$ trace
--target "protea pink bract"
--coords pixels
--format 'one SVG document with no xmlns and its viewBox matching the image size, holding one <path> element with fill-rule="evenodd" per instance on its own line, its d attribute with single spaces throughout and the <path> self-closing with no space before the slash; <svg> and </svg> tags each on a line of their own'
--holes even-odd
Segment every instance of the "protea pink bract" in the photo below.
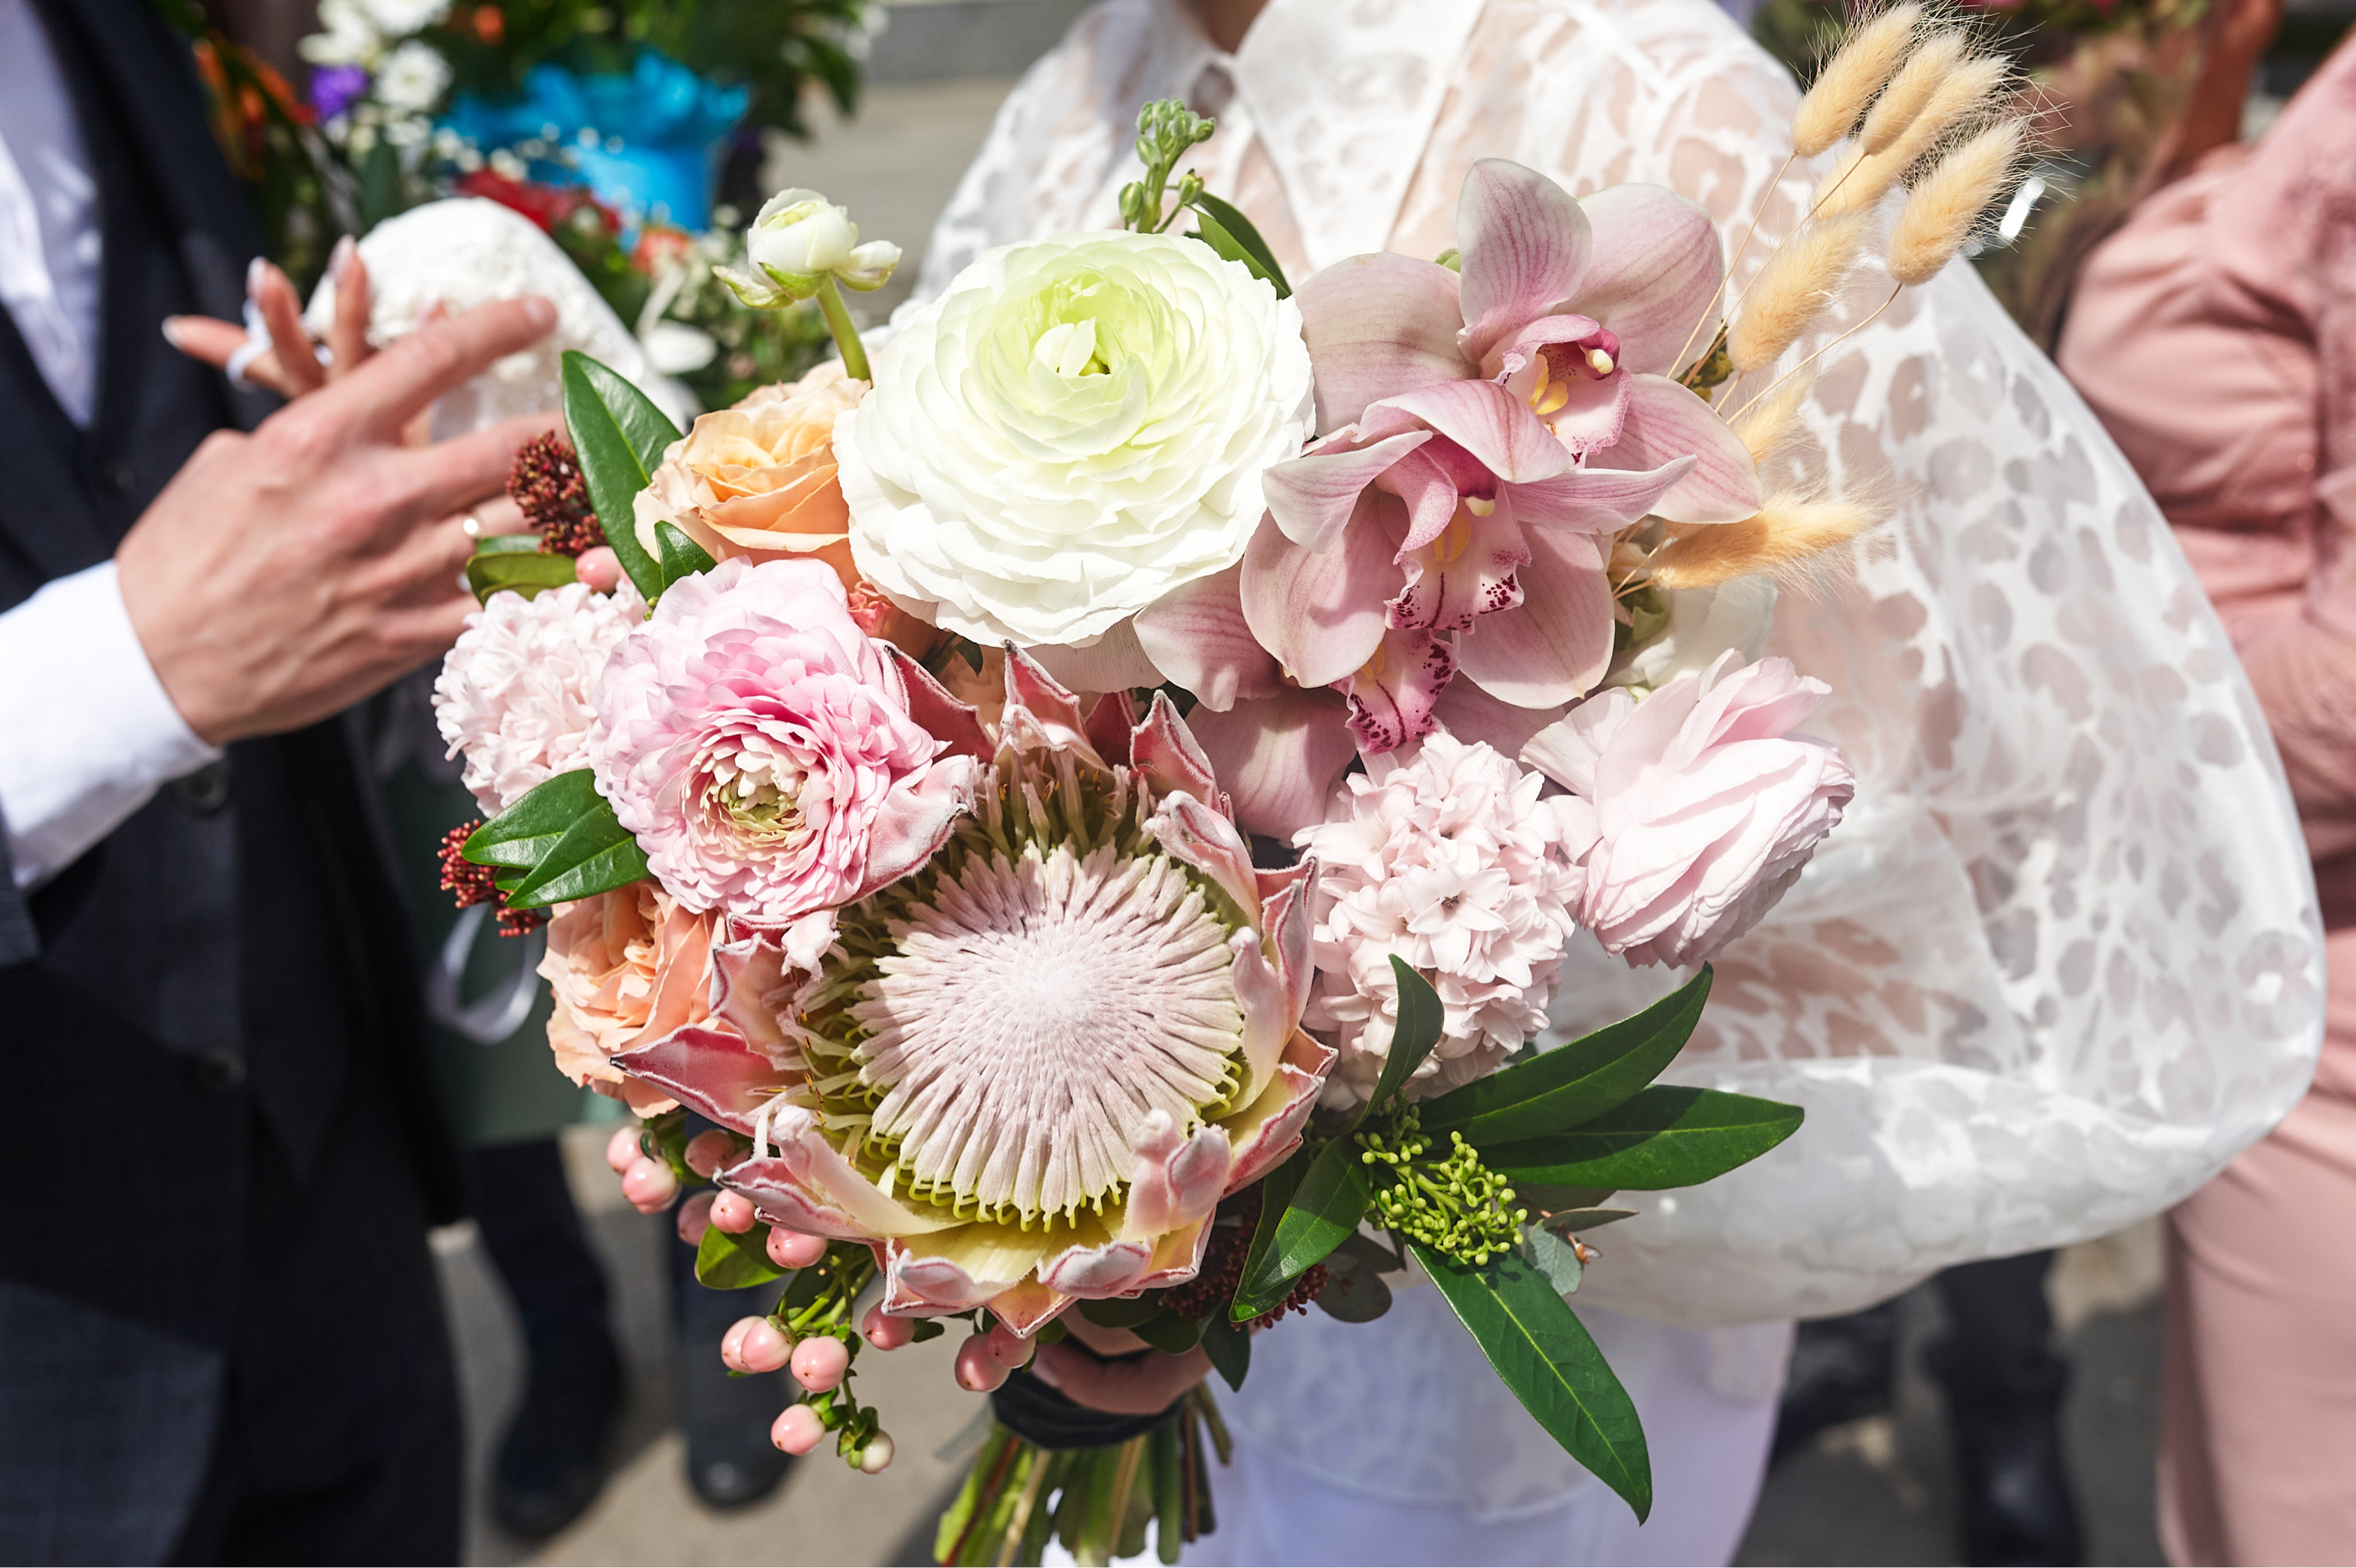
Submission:
<svg viewBox="0 0 2356 1568">
<path fill-rule="evenodd" d="M 723 1009 L 769 1014 L 771 1040 L 713 1034 L 626 1064 L 756 1136 L 755 1156 L 719 1177 L 775 1221 L 816 1233 L 876 1243 L 887 1268 L 887 1310 L 918 1314 L 990 1307 L 1017 1332 L 1029 1333 L 1076 1298 L 1118 1296 L 1193 1277 L 1219 1198 L 1261 1177 L 1295 1147 L 1334 1054 L 1299 1028 L 1311 978 L 1312 865 L 1258 872 L 1197 745 L 1165 698 L 1140 721 L 1125 694 L 1108 696 L 1087 715 L 1025 655 L 1008 654 L 1006 705 L 966 816 L 930 860 L 898 881 L 837 912 L 836 942 L 811 971 L 766 991 L 756 965 Z M 957 706 L 937 686 L 910 684 L 936 711 L 936 734 L 958 729 Z M 978 750 L 984 734 L 967 709 L 961 724 Z"/>
</svg>

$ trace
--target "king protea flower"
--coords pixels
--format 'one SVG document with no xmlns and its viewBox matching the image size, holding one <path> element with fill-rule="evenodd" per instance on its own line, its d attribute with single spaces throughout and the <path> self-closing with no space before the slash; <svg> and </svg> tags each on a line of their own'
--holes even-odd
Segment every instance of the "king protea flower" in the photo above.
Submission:
<svg viewBox="0 0 2356 1568">
<path fill-rule="evenodd" d="M 984 760 L 970 815 L 926 863 L 891 886 L 839 910 L 836 943 L 809 974 L 789 976 L 755 946 L 733 948 L 722 963 L 725 1029 L 683 1029 L 618 1064 L 756 1140 L 755 1157 L 718 1176 L 775 1224 L 878 1245 L 887 1268 L 886 1311 L 919 1315 L 987 1307 L 1026 1335 L 1078 1298 L 1115 1297 L 1193 1278 L 1220 1198 L 1263 1177 L 1294 1149 L 1335 1054 L 1299 1028 L 1312 978 L 1313 861 L 1282 871 L 1257 871 L 1207 763 L 1174 709 L 1160 696 L 1141 723 L 1125 694 L 1108 695 L 1088 715 L 1026 655 L 1008 653 L 1005 709 L 994 734 L 929 679 L 910 678 L 911 711 L 955 749 Z"/>
</svg>

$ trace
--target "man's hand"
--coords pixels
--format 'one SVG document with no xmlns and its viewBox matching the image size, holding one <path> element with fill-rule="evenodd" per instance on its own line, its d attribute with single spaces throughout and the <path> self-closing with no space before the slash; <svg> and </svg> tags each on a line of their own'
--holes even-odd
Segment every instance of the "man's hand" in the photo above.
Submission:
<svg viewBox="0 0 2356 1568">
<path fill-rule="evenodd" d="M 517 447 L 554 424 L 554 416 L 530 416 L 429 447 L 404 448 L 402 429 L 438 397 L 548 334 L 557 318 L 552 304 L 537 298 L 495 303 L 427 327 L 266 421 L 251 435 L 220 432 L 208 438 L 125 537 L 115 558 L 128 616 L 166 690 L 193 731 L 212 744 L 298 729 L 340 710 L 446 649 L 475 605 L 460 577 L 475 542 L 463 525 L 466 510 L 500 495 Z"/>
</svg>

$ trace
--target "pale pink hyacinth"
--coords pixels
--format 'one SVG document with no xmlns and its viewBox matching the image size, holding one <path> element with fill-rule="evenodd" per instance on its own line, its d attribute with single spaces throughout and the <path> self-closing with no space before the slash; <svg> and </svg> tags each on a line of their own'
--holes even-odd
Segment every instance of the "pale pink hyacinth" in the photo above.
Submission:
<svg viewBox="0 0 2356 1568">
<path fill-rule="evenodd" d="M 793 965 L 806 967 L 831 939 L 833 910 L 897 879 L 933 854 L 969 801 L 976 761 L 952 754 L 910 714 L 907 684 L 893 651 L 865 635 L 849 616 L 845 590 L 830 567 L 800 558 L 756 564 L 741 557 L 672 584 L 651 617 L 619 644 L 605 671 L 587 745 L 599 790 L 640 844 L 664 889 L 691 909 L 724 911 L 740 928 L 776 933 Z"/>
<path fill-rule="evenodd" d="M 1522 759 L 1572 792 L 1564 804 L 1579 821 L 1577 852 L 1586 878 L 1579 918 L 1608 949 L 1638 965 L 1687 965 L 1709 958 L 1756 923 L 1794 881 L 1854 793 L 1855 777 L 1830 743 L 1791 732 L 1830 691 L 1779 656 L 1746 665 L 1740 652 L 1728 651 L 1701 672 L 1677 677 L 1640 703 L 1622 688 L 1601 693 L 1531 739 Z"/>
<path fill-rule="evenodd" d="M 1331 1032 L 1342 1055 L 1323 1095 L 1328 1105 L 1362 1104 L 1380 1075 L 1397 1018 L 1397 987 L 1389 959 L 1395 955 L 1432 980 L 1446 1012 L 1441 1040 L 1408 1082 L 1409 1097 L 1427 1097 L 1486 1074 L 1543 1028 L 1584 879 L 1566 848 L 1568 797 L 1539 798 L 1546 780 L 1488 746 L 1437 733 L 1416 748 L 1376 755 L 1334 795 L 1326 822 L 1301 831 L 1294 841 L 1322 867 L 1314 936 L 1319 984 L 1303 1021 L 1312 1029 Z"/>
<path fill-rule="evenodd" d="M 497 593 L 468 620 L 435 682 L 434 704 L 438 728 L 453 756 L 465 755 L 464 783 L 487 816 L 495 816 L 542 782 L 586 765 L 586 738 L 593 718 L 596 682 L 612 649 L 645 614 L 645 603 L 626 579 L 610 593 L 598 593 L 578 581 L 527 598 L 509 591 Z"/>
</svg>

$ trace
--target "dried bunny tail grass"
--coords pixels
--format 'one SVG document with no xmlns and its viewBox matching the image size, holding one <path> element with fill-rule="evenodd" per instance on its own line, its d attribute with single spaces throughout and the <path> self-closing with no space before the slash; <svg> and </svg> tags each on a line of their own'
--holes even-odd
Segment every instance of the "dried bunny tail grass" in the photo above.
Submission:
<svg viewBox="0 0 2356 1568">
<path fill-rule="evenodd" d="M 1865 500 L 1822 498 L 1794 492 L 1771 496 L 1759 513 L 1742 522 L 1695 527 L 1654 551 L 1647 565 L 1654 582 L 1665 590 L 1676 591 L 1715 586 L 1740 577 L 1765 574 L 1787 583 L 1804 582 L 1820 574 L 1830 563 L 1827 553 L 1860 535 L 1881 518 L 1885 509 Z"/>
<path fill-rule="evenodd" d="M 1730 427 L 1756 462 L 1762 464 L 1798 429 L 1797 413 L 1813 388 L 1813 375 L 1797 371 L 1783 379 L 1730 420 Z"/>
<path fill-rule="evenodd" d="M 1794 144 L 1797 156 L 1810 159 L 1832 146 L 1854 128 L 1867 103 L 1901 65 L 1913 44 L 1924 16 L 1921 5 L 1911 1 L 1890 7 L 1855 33 L 1826 65 L 1800 103 L 1794 121 Z"/>
<path fill-rule="evenodd" d="M 1965 61 L 1937 84 L 1931 97 L 1894 141 L 1879 152 L 1868 154 L 1862 145 L 1852 146 L 1819 184 L 1815 210 L 1826 216 L 1873 207 L 1910 167 L 1954 129 L 1985 118 L 2000 104 L 2010 82 L 2011 66 L 2000 57 L 1988 56 Z"/>
<path fill-rule="evenodd" d="M 1729 357 L 1737 373 L 1746 374 L 1773 363 L 1817 320 L 1837 296 L 1861 254 L 1860 241 L 1867 215 L 1862 212 L 1814 219 L 1780 246 L 1745 292 L 1727 341 Z"/>
<path fill-rule="evenodd" d="M 1967 59 L 1970 39 L 1960 29 L 1947 28 L 1931 35 L 1913 53 L 1869 109 L 1857 140 L 1868 155 L 1890 147 L 1922 114 L 1930 104 L 1940 85 Z"/>
<path fill-rule="evenodd" d="M 2022 154 L 2026 132 L 2022 121 L 2010 117 L 1992 124 L 1948 154 L 1912 188 L 1892 231 L 1886 260 L 1891 278 L 1901 286 L 1920 284 L 1936 274 L 1956 253 L 1977 223 L 2008 186 Z"/>
</svg>

